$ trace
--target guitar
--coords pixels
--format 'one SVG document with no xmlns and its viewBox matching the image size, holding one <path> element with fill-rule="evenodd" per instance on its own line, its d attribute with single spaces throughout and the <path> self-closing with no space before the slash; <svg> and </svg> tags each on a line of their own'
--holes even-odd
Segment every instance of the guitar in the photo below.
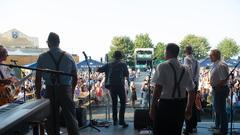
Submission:
<svg viewBox="0 0 240 135">
<path fill-rule="evenodd" d="M 16 82 L 9 85 L 4 84 L 0 84 L 0 106 L 5 104 L 8 103 L 12 102 L 14 100 L 14 96 L 18 94 L 20 92 L 20 88 L 19 86 L 30 77 L 32 76 L 32 73 L 30 73 L 30 74 L 26 76 L 20 80 Z"/>
</svg>

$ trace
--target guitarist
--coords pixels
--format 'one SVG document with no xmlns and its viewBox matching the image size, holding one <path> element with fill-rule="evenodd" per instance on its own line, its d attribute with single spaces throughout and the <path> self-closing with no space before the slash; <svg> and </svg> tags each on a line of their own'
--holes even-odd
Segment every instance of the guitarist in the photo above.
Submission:
<svg viewBox="0 0 240 135">
<path fill-rule="evenodd" d="M 12 102 L 14 100 L 14 96 L 19 92 L 17 90 L 13 95 L 11 90 L 5 88 L 7 87 L 4 86 L 12 84 L 18 81 L 17 80 L 17 79 L 11 75 L 11 71 L 8 67 L 0 65 L 0 106 L 5 104 L 8 103 Z M 2 63 L 7 60 L 8 54 L 7 49 L 2 45 L 0 45 L 0 63 Z"/>
</svg>

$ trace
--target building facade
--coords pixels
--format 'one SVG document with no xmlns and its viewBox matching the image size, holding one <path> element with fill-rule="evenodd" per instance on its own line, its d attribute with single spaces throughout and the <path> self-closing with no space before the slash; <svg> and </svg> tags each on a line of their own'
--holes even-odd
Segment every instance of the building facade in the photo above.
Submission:
<svg viewBox="0 0 240 135">
<path fill-rule="evenodd" d="M 25 65 L 36 62 L 36 61 L 41 53 L 48 51 L 48 48 L 39 48 L 39 42 L 37 37 L 32 37 L 27 35 L 20 31 L 16 29 L 12 29 L 8 31 L 1 34 L 0 35 L 0 44 L 4 45 L 7 48 L 9 56 L 5 63 L 8 64 L 14 64 L 10 62 L 12 61 L 10 60 L 16 60 L 18 65 Z M 79 56 L 75 54 L 72 55 L 77 63 L 79 62 Z"/>
</svg>

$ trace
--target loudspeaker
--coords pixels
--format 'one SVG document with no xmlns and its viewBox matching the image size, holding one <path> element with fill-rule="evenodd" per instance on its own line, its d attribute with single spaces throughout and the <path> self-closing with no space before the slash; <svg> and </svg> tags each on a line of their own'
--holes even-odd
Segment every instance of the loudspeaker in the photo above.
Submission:
<svg viewBox="0 0 240 135">
<path fill-rule="evenodd" d="M 145 129 L 146 128 L 150 128 L 152 125 L 152 123 L 149 116 L 149 110 L 147 109 L 136 109 L 134 113 L 134 128 L 137 130 Z"/>
</svg>

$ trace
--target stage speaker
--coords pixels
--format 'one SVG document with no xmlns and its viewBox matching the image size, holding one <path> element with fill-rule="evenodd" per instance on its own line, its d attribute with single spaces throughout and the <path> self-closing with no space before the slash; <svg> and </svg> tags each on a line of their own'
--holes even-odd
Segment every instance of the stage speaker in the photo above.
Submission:
<svg viewBox="0 0 240 135">
<path fill-rule="evenodd" d="M 147 109 L 136 109 L 134 113 L 134 127 L 136 130 L 147 129 L 152 127 L 152 125 L 151 127 L 152 123 L 149 116 L 149 110 Z"/>
</svg>

